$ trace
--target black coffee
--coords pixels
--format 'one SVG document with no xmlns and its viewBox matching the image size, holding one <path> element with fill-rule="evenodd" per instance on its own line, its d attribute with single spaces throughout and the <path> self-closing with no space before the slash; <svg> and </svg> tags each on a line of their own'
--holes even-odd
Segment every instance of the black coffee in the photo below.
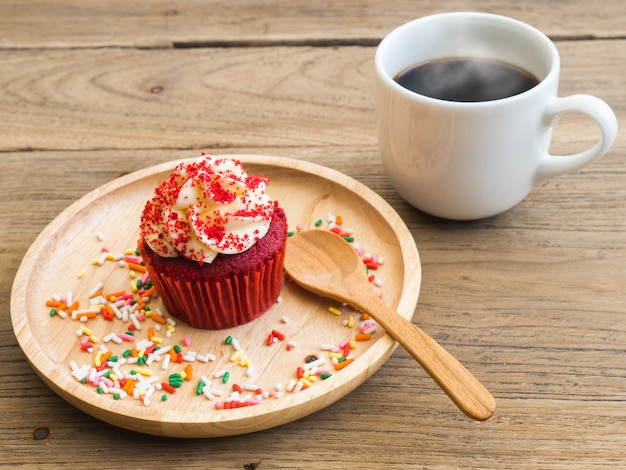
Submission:
<svg viewBox="0 0 626 470">
<path fill-rule="evenodd" d="M 395 81 L 404 87 L 419 94 L 442 100 L 464 102 L 475 102 L 496 100 L 510 97 L 528 90 L 539 83 L 538 79 L 524 70 L 502 62 L 472 58 L 450 58 L 421 63 L 413 66 L 401 72 L 395 77 Z"/>
</svg>

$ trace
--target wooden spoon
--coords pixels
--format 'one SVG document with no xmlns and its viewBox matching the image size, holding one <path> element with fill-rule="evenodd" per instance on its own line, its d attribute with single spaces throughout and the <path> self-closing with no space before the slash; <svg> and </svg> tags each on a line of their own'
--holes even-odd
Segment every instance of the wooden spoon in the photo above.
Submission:
<svg viewBox="0 0 626 470">
<path fill-rule="evenodd" d="M 398 314 L 377 297 L 368 280 L 364 266 L 355 250 L 342 238 L 327 230 L 305 230 L 289 238 L 284 264 L 285 271 L 295 283 L 314 293 L 346 303 L 367 313 L 412 355 L 459 408 L 470 418 L 481 421 L 489 419 L 495 411 L 495 400 L 486 388 L 461 364 L 448 352 L 413 323 Z"/>
</svg>

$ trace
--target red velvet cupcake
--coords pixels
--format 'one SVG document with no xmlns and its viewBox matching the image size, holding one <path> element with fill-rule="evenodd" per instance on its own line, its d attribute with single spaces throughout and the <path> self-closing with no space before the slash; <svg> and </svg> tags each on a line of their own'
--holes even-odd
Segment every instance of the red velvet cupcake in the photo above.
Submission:
<svg viewBox="0 0 626 470">
<path fill-rule="evenodd" d="M 193 162 L 177 166 L 172 175 L 155 190 L 154 197 L 145 204 L 141 219 L 139 249 L 150 276 L 169 313 L 193 327 L 208 329 L 220 329 L 234 327 L 253 320 L 270 308 L 278 299 L 283 277 L 283 262 L 287 237 L 287 221 L 283 210 L 265 194 L 268 178 L 247 175 L 239 161 L 207 155 Z"/>
</svg>

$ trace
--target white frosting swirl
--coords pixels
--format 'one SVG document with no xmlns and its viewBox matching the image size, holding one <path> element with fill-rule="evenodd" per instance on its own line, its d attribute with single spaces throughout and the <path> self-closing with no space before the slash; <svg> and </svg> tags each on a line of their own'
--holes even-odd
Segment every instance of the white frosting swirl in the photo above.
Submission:
<svg viewBox="0 0 626 470">
<path fill-rule="evenodd" d="M 234 254 L 246 251 L 268 232 L 275 204 L 265 192 L 269 180 L 265 177 L 250 176 L 245 172 L 240 161 L 206 155 L 192 162 L 178 165 L 170 177 L 157 188 L 153 198 L 146 203 L 142 215 L 140 230 L 141 235 L 153 251 L 160 256 L 172 258 L 182 256 L 201 263 L 211 263 L 219 253 Z"/>
</svg>

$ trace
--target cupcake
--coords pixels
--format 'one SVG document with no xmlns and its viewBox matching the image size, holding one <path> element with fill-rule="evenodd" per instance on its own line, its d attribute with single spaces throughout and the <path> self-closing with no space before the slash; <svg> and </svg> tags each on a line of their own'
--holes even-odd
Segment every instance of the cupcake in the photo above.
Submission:
<svg viewBox="0 0 626 470">
<path fill-rule="evenodd" d="M 287 236 L 287 223 L 284 211 L 265 192 L 269 179 L 265 177 L 248 175 L 238 160 L 208 155 L 204 155 L 195 161 L 179 164 L 167 180 L 155 189 L 154 196 L 146 203 L 141 216 L 139 250 L 155 287 L 169 313 L 193 327 L 207 329 L 221 329 L 234 327 L 250 321 L 267 311 L 278 299 L 283 277 L 283 265 Z"/>
</svg>

